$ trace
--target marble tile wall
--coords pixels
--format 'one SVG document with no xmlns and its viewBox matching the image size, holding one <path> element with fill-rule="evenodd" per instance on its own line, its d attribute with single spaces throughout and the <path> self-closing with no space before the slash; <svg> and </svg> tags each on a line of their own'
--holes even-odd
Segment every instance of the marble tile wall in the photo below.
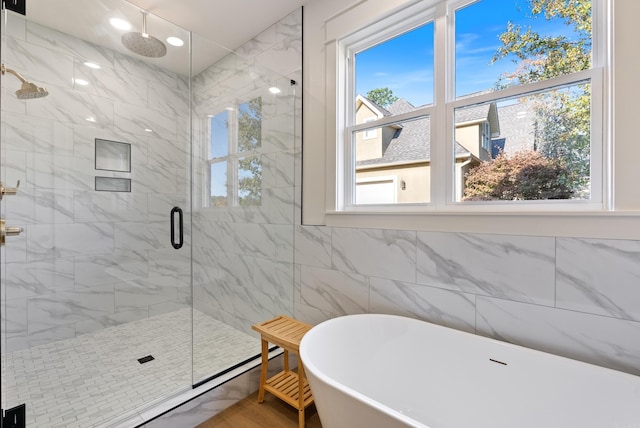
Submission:
<svg viewBox="0 0 640 428">
<path fill-rule="evenodd" d="M 294 286 L 293 243 L 296 206 L 299 212 L 300 188 L 299 167 L 300 151 L 300 101 L 302 13 L 300 8 L 287 16 L 223 59 L 194 77 L 194 143 L 196 158 L 194 165 L 194 217 L 193 221 L 194 307 L 245 332 L 255 335 L 249 326 L 282 313 L 292 315 Z M 262 162 L 262 203 L 258 206 L 208 207 L 207 171 L 208 139 L 208 115 L 214 115 L 254 97 L 262 97 L 262 144 L 256 151 Z M 274 85 L 283 91 L 275 96 L 267 90 Z"/>
<path fill-rule="evenodd" d="M 173 206 L 185 206 L 187 202 L 189 105 L 188 78 L 111 50 L 25 20 L 12 13 L 3 42 L 3 62 L 50 91 L 47 98 L 19 101 L 12 94 L 19 82 L 3 78 L 7 90 L 2 113 L 3 169 L 2 180 L 10 187 L 21 181 L 18 195 L 3 199 L 3 215 L 9 224 L 25 228 L 21 236 L 8 239 L 4 253 L 6 264 L 3 295 L 7 299 L 3 323 L 7 352 L 66 338 L 188 306 L 190 302 L 188 245 L 178 251 L 171 249 L 169 237 L 169 212 Z M 131 143 L 131 173 L 95 170 L 95 138 Z M 131 193 L 96 192 L 93 185 L 95 176 L 131 178 Z M 86 68 L 84 61 L 96 62 L 101 69 Z M 74 79 L 84 79 L 88 85 L 78 85 Z"/>
<path fill-rule="evenodd" d="M 308 226 L 296 226 L 295 243 L 296 284 L 294 302 L 296 318 L 313 324 L 338 316 L 357 313 L 386 313 L 408 316 L 634 374 L 640 375 L 640 242 L 627 240 L 582 239 L 548 237 L 445 233 Z"/>
</svg>

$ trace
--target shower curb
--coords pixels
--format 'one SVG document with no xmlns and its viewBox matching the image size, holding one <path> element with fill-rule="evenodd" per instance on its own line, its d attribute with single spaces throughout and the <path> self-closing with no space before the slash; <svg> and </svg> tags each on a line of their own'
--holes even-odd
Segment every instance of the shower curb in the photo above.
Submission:
<svg viewBox="0 0 640 428">
<path fill-rule="evenodd" d="M 194 427 L 212 417 L 258 390 L 260 371 L 260 355 L 226 373 L 196 386 L 175 396 L 136 410 L 134 415 L 130 415 L 117 421 L 113 421 L 99 426 L 99 428 L 157 428 Z M 277 348 L 269 353 L 270 369 L 274 374 L 283 368 L 283 349 Z"/>
</svg>

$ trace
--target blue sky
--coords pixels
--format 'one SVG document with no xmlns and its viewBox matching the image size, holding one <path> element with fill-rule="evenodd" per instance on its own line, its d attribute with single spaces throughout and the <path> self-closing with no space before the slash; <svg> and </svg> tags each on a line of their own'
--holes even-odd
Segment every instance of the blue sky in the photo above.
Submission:
<svg viewBox="0 0 640 428">
<path fill-rule="evenodd" d="M 491 59 L 501 44 L 498 37 L 506 28 L 509 20 L 517 24 L 529 25 L 543 34 L 561 35 L 569 29 L 561 20 L 547 21 L 542 18 L 534 20 L 527 17 L 528 9 L 526 0 L 481 0 L 456 12 L 456 96 L 463 95 L 492 88 L 502 73 L 515 70 L 515 64 L 508 58 L 491 65 Z M 418 29 L 360 53 L 356 57 L 356 92 L 363 94 L 372 89 L 382 87 L 389 87 L 397 97 L 404 98 L 416 106 L 432 103 L 433 99 L 433 35 L 434 25 L 430 23 Z"/>
<path fill-rule="evenodd" d="M 227 196 L 226 182 L 227 174 L 227 161 L 222 162 L 214 163 L 210 165 L 211 170 L 210 176 L 211 180 L 210 187 L 210 194 L 213 196 Z"/>
<path fill-rule="evenodd" d="M 222 157 L 228 155 L 228 129 L 227 125 L 229 114 L 226 110 L 210 118 L 211 136 L 209 156 L 212 158 Z"/>
</svg>

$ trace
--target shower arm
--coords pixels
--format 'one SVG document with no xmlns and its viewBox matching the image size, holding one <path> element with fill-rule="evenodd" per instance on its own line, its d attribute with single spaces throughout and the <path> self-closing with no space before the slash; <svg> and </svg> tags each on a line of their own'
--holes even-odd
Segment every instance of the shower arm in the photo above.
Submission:
<svg viewBox="0 0 640 428">
<path fill-rule="evenodd" d="M 27 81 L 24 77 L 14 70 L 9 68 L 6 68 L 4 64 L 2 64 L 1 67 L 1 74 L 4 75 L 6 71 L 7 72 L 14 75 L 15 76 L 23 83 L 27 83 Z"/>
</svg>

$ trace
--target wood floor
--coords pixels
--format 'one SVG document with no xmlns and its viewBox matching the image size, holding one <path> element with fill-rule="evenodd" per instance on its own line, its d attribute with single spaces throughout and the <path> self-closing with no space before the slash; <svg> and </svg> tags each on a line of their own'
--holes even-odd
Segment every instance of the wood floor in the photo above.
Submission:
<svg viewBox="0 0 640 428">
<path fill-rule="evenodd" d="M 265 400 L 261 405 L 257 401 L 257 392 L 242 400 L 210 419 L 199 425 L 198 428 L 298 428 L 298 411 L 270 394 L 265 394 Z M 313 404 L 305 410 L 306 422 L 306 428 L 321 428 L 320 420 Z"/>
</svg>

